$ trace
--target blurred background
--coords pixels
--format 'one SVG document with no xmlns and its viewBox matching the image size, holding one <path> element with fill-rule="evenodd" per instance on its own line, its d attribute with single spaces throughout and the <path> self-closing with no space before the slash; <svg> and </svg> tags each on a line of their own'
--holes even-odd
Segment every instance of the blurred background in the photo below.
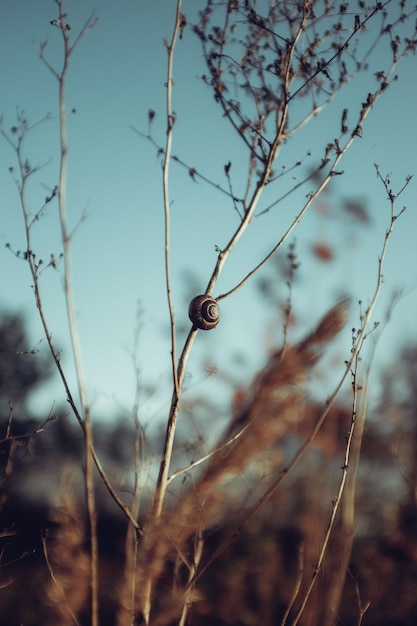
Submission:
<svg viewBox="0 0 417 626">
<path fill-rule="evenodd" d="M 72 31 L 76 34 L 94 10 L 98 20 L 75 47 L 69 68 L 66 99 L 68 118 L 68 215 L 72 234 L 73 289 L 84 367 L 97 445 L 110 475 L 129 499 L 137 417 L 146 436 L 147 468 L 152 479 L 171 397 L 170 334 L 164 271 L 164 227 L 161 148 L 165 141 L 166 40 L 171 38 L 176 3 L 166 0 L 156 2 L 75 0 L 67 5 Z M 390 206 L 374 165 L 389 177 L 394 194 L 416 170 L 416 58 L 412 54 L 398 66 L 397 76 L 369 115 L 362 133 L 342 161 L 343 175 L 335 177 L 275 257 L 242 289 L 221 302 L 222 320 L 215 332 L 199 333 L 187 372 L 175 463 L 180 466 L 210 448 L 257 373 L 283 343 L 285 323 L 290 344 L 309 332 L 325 311 L 343 296 L 351 296 L 350 320 L 311 378 L 305 416 L 284 437 L 276 454 L 285 463 L 306 435 L 313 415 L 340 378 L 352 344 L 352 333 L 375 291 L 379 257 L 390 220 Z M 395 226 L 383 271 L 384 286 L 372 320 L 380 325 L 366 340 L 363 354 L 364 370 L 372 358 L 367 425 L 358 480 L 356 538 L 339 623 L 357 625 L 360 607 L 370 602 L 363 624 L 410 626 L 417 620 L 417 428 L 416 245 L 416 187 L 413 179 L 398 200 L 397 213 L 408 207 Z M 50 359 L 35 303 L 29 269 L 20 252 L 25 250 L 25 230 L 16 182 L 16 156 L 4 136 L 0 138 L 0 375 L 2 462 L 2 555 L 5 590 L 0 589 L 0 612 L 10 624 L 46 624 L 46 610 L 38 591 L 46 582 L 41 536 L 49 525 L 64 477 L 83 462 L 83 440 Z M 188 23 L 177 45 L 174 67 L 173 109 L 176 115 L 170 183 L 172 291 L 180 349 L 190 327 L 187 312 L 189 299 L 204 291 L 218 255 L 236 229 L 239 218 L 229 197 L 215 186 L 228 189 L 224 166 L 231 161 L 230 180 L 238 197 L 245 185 L 247 155 L 202 77 L 207 71 L 200 42 L 192 28 L 204 3 L 183 2 Z M 269 504 L 202 580 L 208 602 L 198 607 L 197 624 L 273 624 L 282 615 L 292 590 L 301 544 L 312 563 L 321 540 L 338 480 L 351 413 L 351 395 L 348 383 L 313 449 Z M 33 126 L 24 141 L 25 159 L 40 170 L 28 181 L 28 204 L 34 215 L 58 183 L 59 162 L 58 81 L 38 56 L 41 44 L 48 63 L 59 71 L 63 60 L 61 34 L 51 23 L 58 7 L 51 0 L 4 0 L 0 9 L 0 106 L 2 131 L 11 139 L 19 116 Z M 311 179 L 286 198 L 286 193 L 318 165 L 325 147 L 340 131 L 341 110 L 357 112 L 370 91 L 377 89 L 376 73 L 387 61 L 387 48 L 380 46 L 369 60 L 369 67 L 338 93 L 327 109 L 304 127 L 284 147 L 276 168 L 283 175 L 265 192 L 256 217 L 232 254 L 216 285 L 215 296 L 230 290 L 270 251 L 291 223 L 312 187 Z M 62 266 L 46 268 L 40 282 L 45 315 L 71 386 L 75 383 L 64 300 Z M 100 528 L 106 584 L 103 624 L 114 623 L 111 590 L 121 554 L 125 523 L 103 490 L 100 494 Z M 48 262 L 62 253 L 56 204 L 52 200 L 33 231 L 36 256 Z M 324 575 L 302 624 L 327 624 Z M 249 498 L 265 478 L 260 470 L 235 488 Z M 213 549 L 232 531 L 227 522 L 210 532 L 209 544 Z M 337 570 L 337 532 L 326 576 Z M 27 602 L 16 610 L 21 584 L 26 586 Z M 289 254 L 298 267 L 292 275 Z M 285 318 L 290 297 L 291 315 Z"/>
</svg>

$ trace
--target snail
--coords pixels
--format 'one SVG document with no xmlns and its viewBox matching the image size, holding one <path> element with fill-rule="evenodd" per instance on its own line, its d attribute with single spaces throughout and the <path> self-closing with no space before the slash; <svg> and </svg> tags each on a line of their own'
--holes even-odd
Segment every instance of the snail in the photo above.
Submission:
<svg viewBox="0 0 417 626">
<path fill-rule="evenodd" d="M 216 300 L 208 294 L 197 295 L 190 303 L 188 314 L 195 328 L 203 330 L 210 330 L 216 327 L 220 319 L 220 308 Z"/>
</svg>

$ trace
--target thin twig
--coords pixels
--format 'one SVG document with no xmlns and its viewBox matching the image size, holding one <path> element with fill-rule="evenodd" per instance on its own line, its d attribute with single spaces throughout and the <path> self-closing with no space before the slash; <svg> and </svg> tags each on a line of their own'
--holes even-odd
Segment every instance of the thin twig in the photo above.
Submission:
<svg viewBox="0 0 417 626">
<path fill-rule="evenodd" d="M 74 310 L 72 281 L 71 238 L 67 223 L 66 192 L 67 163 L 68 153 L 66 130 L 66 113 L 65 88 L 68 69 L 71 55 L 77 45 L 86 32 L 96 24 L 95 14 L 91 14 L 71 45 L 68 33 L 70 29 L 64 9 L 64 0 L 55 0 L 58 8 L 58 17 L 51 21 L 51 25 L 57 27 L 61 33 L 63 44 L 63 61 L 60 71 L 55 70 L 45 57 L 44 52 L 46 44 L 41 44 L 39 54 L 41 59 L 57 80 L 59 85 L 59 119 L 60 141 L 60 167 L 58 188 L 57 192 L 64 264 L 64 289 L 69 329 L 76 374 L 78 389 L 82 410 L 81 414 L 76 412 L 77 419 L 83 427 L 86 448 L 85 461 L 85 485 L 91 538 L 91 593 L 92 597 L 91 610 L 92 626 L 98 626 L 98 543 L 93 468 L 93 443 L 89 404 L 87 398 L 78 333 Z"/>
<path fill-rule="evenodd" d="M 219 252 L 216 264 L 208 283 L 205 293 L 211 294 L 224 265 L 238 241 L 247 228 L 251 221 L 263 191 L 269 180 L 272 167 L 278 155 L 285 132 L 285 128 L 287 120 L 289 100 L 287 100 L 284 105 L 274 140 L 270 147 L 268 157 L 243 219 L 227 244 L 224 249 Z M 285 73 L 284 88 L 285 92 L 289 91 L 291 63 L 294 55 L 298 40 L 301 36 L 304 26 L 306 17 L 305 14 L 300 22 L 297 34 L 291 44 L 288 54 Z M 231 291 L 222 295 L 223 298 L 232 293 Z"/>
<path fill-rule="evenodd" d="M 164 200 L 165 228 L 165 256 L 166 286 L 171 326 L 171 359 L 174 387 L 171 407 L 178 407 L 182 382 L 181 373 L 177 370 L 176 357 L 175 322 L 171 297 L 170 266 L 170 258 L 169 239 L 170 235 L 169 220 L 170 216 L 169 195 L 169 164 L 172 141 L 172 132 L 174 121 L 171 104 L 173 79 L 173 62 L 175 46 L 179 32 L 181 0 L 177 0 L 176 17 L 171 42 L 167 47 L 168 54 L 167 97 L 167 141 L 163 172 Z M 156 519 L 160 516 L 162 509 L 168 482 L 168 473 L 172 452 L 177 411 L 171 413 L 172 417 L 169 421 L 165 441 L 154 498 L 153 512 Z"/>
<path fill-rule="evenodd" d="M 91 451 L 93 444 L 89 404 L 87 398 L 85 381 L 81 356 L 81 352 L 73 298 L 71 248 L 71 238 L 69 234 L 67 222 L 66 191 L 67 167 L 68 152 L 66 130 L 66 110 L 65 89 L 67 75 L 71 53 L 89 26 L 92 18 L 89 18 L 71 46 L 64 9 L 64 0 L 55 0 L 58 6 L 58 17 L 56 25 L 62 34 L 64 53 L 62 68 L 58 74 L 59 92 L 60 163 L 58 190 L 58 201 L 64 264 L 64 287 L 67 315 L 82 413 L 86 449 L 85 462 L 85 487 L 90 528 L 91 554 L 91 594 L 92 598 L 91 611 L 92 626 L 98 626 L 98 545 L 96 505 L 95 501 L 93 467 Z"/>
<path fill-rule="evenodd" d="M 385 236 L 378 262 L 376 284 L 374 292 L 369 305 L 363 317 L 362 325 L 351 351 L 351 357 L 346 363 L 346 368 L 334 390 L 328 399 L 325 407 L 317 420 L 315 425 L 310 434 L 296 453 L 290 463 L 280 471 L 278 477 L 251 508 L 237 530 L 217 548 L 205 564 L 201 567 L 192 583 L 193 585 L 210 566 L 228 547 L 240 533 L 243 528 L 254 516 L 271 498 L 285 478 L 295 467 L 304 456 L 311 445 L 333 406 L 356 360 L 361 352 L 364 342 L 367 336 L 372 315 L 382 287 L 383 281 L 382 269 L 388 245 L 397 217 L 394 212 L 394 204 L 411 179 L 407 177 L 406 182 L 397 195 L 392 194 L 389 185 L 389 179 L 381 177 L 377 165 L 376 167 L 378 176 L 382 181 L 387 191 L 391 204 L 391 215 L 390 224 Z M 400 213 L 404 212 L 404 208 Z"/>
<path fill-rule="evenodd" d="M 238 438 L 242 436 L 245 431 L 248 427 L 248 423 L 245 426 L 225 442 L 218 446 L 214 449 L 202 457 L 186 466 L 177 470 L 170 475 L 168 479 L 168 483 L 169 483 L 176 478 L 181 475 L 190 471 L 199 465 L 210 459 L 212 456 L 216 455 L 226 448 L 234 443 Z"/>
<path fill-rule="evenodd" d="M 231 198 L 235 202 L 239 202 L 243 204 L 243 200 L 232 195 L 229 188 L 229 191 L 203 174 L 193 166 L 189 165 L 177 155 L 172 155 L 171 160 L 187 170 L 190 176 L 194 179 L 199 180 L 211 186 L 220 192 Z M 134 126 L 130 124 L 130 128 L 141 137 L 150 142 L 157 150 L 157 155 L 166 158 L 165 149 L 160 146 L 155 140 L 150 133 L 143 133 Z"/>
<path fill-rule="evenodd" d="M 367 107 L 361 110 L 358 116 L 358 121 L 355 129 L 345 143 L 343 147 L 340 146 L 339 140 L 334 144 L 335 156 L 333 160 L 326 176 L 318 186 L 315 191 L 309 194 L 308 198 L 304 205 L 286 231 L 265 257 L 238 283 L 232 288 L 226 292 L 216 297 L 217 301 L 230 296 L 246 284 L 275 254 L 293 232 L 311 206 L 317 199 L 338 171 L 337 169 L 342 159 L 355 140 L 360 134 L 356 130 L 362 125 L 373 106 L 385 89 L 380 88 L 373 96 L 372 100 Z M 257 217 L 270 210 L 278 202 L 282 201 L 282 197 L 257 214 Z M 396 65 L 392 65 L 389 75 L 393 73 Z"/>
<path fill-rule="evenodd" d="M 171 406 L 178 408 L 182 383 L 178 374 L 177 367 L 175 325 L 175 320 L 171 294 L 170 261 L 170 212 L 169 189 L 169 168 L 171 157 L 173 127 L 175 123 L 175 115 L 172 109 L 173 65 L 175 47 L 180 29 L 181 17 L 181 0 L 177 0 L 175 21 L 171 41 L 166 43 L 168 58 L 166 93 L 166 112 L 167 132 L 163 170 L 163 186 L 165 229 L 165 266 L 166 288 L 170 321 L 171 343 L 171 359 L 173 382 L 173 396 Z M 168 484 L 168 475 L 173 446 L 176 420 L 178 409 L 171 413 L 172 417 L 168 422 L 165 440 L 153 502 L 152 519 L 157 521 L 161 514 Z M 149 625 L 151 607 L 152 585 L 151 577 L 148 577 L 143 595 L 143 614 L 145 625 Z"/>
</svg>

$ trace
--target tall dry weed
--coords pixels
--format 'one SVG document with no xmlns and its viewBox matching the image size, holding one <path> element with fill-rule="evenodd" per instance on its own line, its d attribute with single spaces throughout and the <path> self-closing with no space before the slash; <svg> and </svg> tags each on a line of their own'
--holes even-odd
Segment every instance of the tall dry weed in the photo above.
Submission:
<svg viewBox="0 0 417 626">
<path fill-rule="evenodd" d="M 301 342 L 273 355 L 265 368 L 254 380 L 246 403 L 232 421 L 210 459 L 205 470 L 195 481 L 192 487 L 184 494 L 176 508 L 167 509 L 157 522 L 150 521 L 141 545 L 137 585 L 137 607 L 142 607 L 141 593 L 145 580 L 151 578 L 155 587 L 167 570 L 173 570 L 178 557 L 189 571 L 192 567 L 193 551 L 190 540 L 203 529 L 214 524 L 224 505 L 228 494 L 224 487 L 231 479 L 243 473 L 260 455 L 264 455 L 266 450 L 272 449 L 287 432 L 290 424 L 296 420 L 303 408 L 303 383 L 322 355 L 327 345 L 342 330 L 347 318 L 348 300 L 343 300 L 327 312 L 313 331 Z M 184 595 L 190 592 L 180 587 L 169 592 L 163 603 L 165 607 L 152 616 L 152 625 L 159 626 L 169 623 L 184 603 Z M 187 601 L 197 601 L 197 596 L 191 599 L 187 595 Z"/>
<path fill-rule="evenodd" d="M 86 539 L 86 524 L 84 515 L 81 511 L 71 488 L 66 484 L 60 491 L 60 502 L 58 507 L 51 511 L 50 518 L 54 526 L 47 531 L 43 537 L 44 556 L 50 575 L 50 582 L 46 589 L 46 596 L 50 609 L 50 619 L 47 623 L 51 626 L 67 626 L 71 624 L 79 624 L 79 617 L 80 613 L 86 605 L 90 594 L 90 561 Z"/>
</svg>

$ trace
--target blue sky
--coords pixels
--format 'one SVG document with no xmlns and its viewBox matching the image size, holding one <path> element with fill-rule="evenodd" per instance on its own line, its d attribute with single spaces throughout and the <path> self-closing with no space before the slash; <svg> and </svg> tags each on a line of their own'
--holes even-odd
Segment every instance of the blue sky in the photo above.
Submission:
<svg viewBox="0 0 417 626">
<path fill-rule="evenodd" d="M 71 60 L 67 88 L 67 108 L 77 110 L 68 120 L 69 165 L 68 176 L 68 214 L 73 227 L 85 211 L 88 217 L 80 224 L 73 241 L 74 295 L 89 396 L 97 415 L 109 415 L 132 403 L 135 382 L 130 356 L 138 301 L 142 310 L 139 355 L 143 378 L 160 390 L 169 390 L 170 349 L 163 262 L 163 214 L 160 160 L 152 146 L 131 129 L 131 125 L 146 133 L 148 108 L 156 110 L 153 136 L 163 144 L 166 59 L 163 37 L 171 37 L 175 2 L 72 0 L 66 4 L 73 32 L 77 32 L 94 8 L 99 21 L 82 39 Z M 367 118 L 363 137 L 355 143 L 343 161 L 344 176 L 338 178 L 323 200 L 329 217 L 323 218 L 317 208 L 310 212 L 295 233 L 301 269 L 294 290 L 294 304 L 301 330 L 309 329 L 341 293 L 351 293 L 355 299 L 369 300 L 375 285 L 378 255 L 389 220 L 389 206 L 372 164 L 379 163 L 382 173 L 392 172 L 393 189 L 400 188 L 406 175 L 416 173 L 416 56 L 411 56 L 400 65 L 397 79 Z M 50 113 L 52 117 L 33 130 L 26 143 L 29 162 L 44 165 L 31 182 L 29 200 L 35 212 L 58 179 L 57 83 L 38 57 L 39 43 L 47 38 L 46 57 L 58 67 L 61 58 L 60 33 L 48 23 L 57 15 L 53 0 L 3 0 L 0 10 L 0 83 L 3 87 L 0 102 L 5 130 L 15 124 L 16 107 L 23 109 L 31 123 Z M 172 152 L 214 181 L 225 185 L 223 166 L 231 158 L 235 187 L 244 185 L 245 160 L 241 141 L 228 126 L 210 93 L 199 78 L 205 69 L 198 40 L 189 27 L 178 44 L 174 72 L 173 107 L 177 114 Z M 224 246 L 235 228 L 237 216 L 226 197 L 200 182 L 193 182 L 186 171 L 173 163 L 171 181 L 173 298 L 178 324 L 187 326 L 187 302 L 195 290 L 203 291 L 216 261 L 215 245 Z M 200 333 L 190 367 L 194 392 L 206 393 L 198 366 L 201 360 L 212 361 L 222 369 L 232 368 L 234 377 L 246 382 L 263 362 L 271 342 L 278 345 L 282 337 L 281 321 L 261 300 L 254 281 L 222 303 L 222 322 L 214 333 Z M 417 295 L 416 184 L 413 180 L 399 202 L 409 208 L 398 222 L 387 254 L 384 291 L 374 319 L 382 320 L 394 290 L 405 289 L 392 320 L 380 339 L 378 362 L 387 363 L 402 344 L 414 337 Z M 0 253 L 1 307 L 25 312 L 34 345 L 42 338 L 27 266 L 4 247 L 7 242 L 16 250 L 24 249 L 23 222 L 16 189 L 7 168 L 16 163 L 9 145 L 0 141 L 0 186 L 1 192 Z M 259 261 L 282 234 L 309 188 L 251 224 L 226 266 L 213 295 L 227 291 Z M 334 101 L 333 106 L 284 147 L 280 164 L 290 165 L 311 150 L 314 155 L 305 161 L 305 170 L 340 128 L 340 111 L 361 102 L 377 84 L 371 72 L 348 86 Z M 61 273 L 50 270 L 42 277 L 45 310 L 56 345 L 62 346 L 68 374 L 72 381 Z M 52 204 L 34 234 L 38 256 L 47 259 L 60 251 L 56 204 Z M 337 207 L 344 197 L 366 201 L 372 224 L 360 228 L 341 218 Z M 309 253 L 311 244 L 319 240 L 330 244 L 337 254 L 334 264 L 320 262 Z M 64 398 L 56 380 L 38 400 L 43 411 Z M 162 416 L 166 411 L 165 394 L 155 395 L 151 413 Z M 191 23 L 201 3 L 184 2 L 183 9 Z M 341 343 L 341 363 L 349 350 L 349 330 Z M 233 359 L 237 352 L 246 356 L 248 366 L 240 369 Z M 352 307 L 352 325 L 357 325 L 357 306 Z M 282 195 L 278 185 L 267 199 Z"/>
</svg>

